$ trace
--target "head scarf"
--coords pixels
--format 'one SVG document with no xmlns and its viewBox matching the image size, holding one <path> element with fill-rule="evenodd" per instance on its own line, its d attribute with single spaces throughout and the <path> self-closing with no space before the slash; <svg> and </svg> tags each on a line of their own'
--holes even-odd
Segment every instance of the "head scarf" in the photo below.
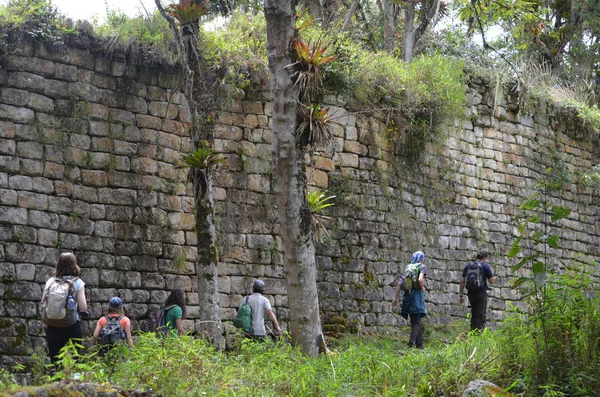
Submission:
<svg viewBox="0 0 600 397">
<path fill-rule="evenodd" d="M 425 256 L 425 254 L 421 251 L 415 251 L 417 252 L 413 253 L 411 260 L 411 263 L 418 263 L 424 260 Z"/>
</svg>

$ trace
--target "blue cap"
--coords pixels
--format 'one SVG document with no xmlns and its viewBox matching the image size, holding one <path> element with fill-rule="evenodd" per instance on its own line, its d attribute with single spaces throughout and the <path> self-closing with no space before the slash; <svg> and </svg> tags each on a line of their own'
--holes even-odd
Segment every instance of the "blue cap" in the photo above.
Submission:
<svg viewBox="0 0 600 397">
<path fill-rule="evenodd" d="M 119 297 L 111 297 L 109 301 L 109 307 L 118 308 L 122 307 L 123 303 L 121 298 Z"/>
<path fill-rule="evenodd" d="M 253 285 L 253 289 L 258 292 L 263 292 L 265 287 L 265 282 L 259 279 L 257 280 L 255 280 Z"/>
<path fill-rule="evenodd" d="M 417 263 L 423 261 L 425 257 L 425 254 L 421 251 L 415 251 L 417 252 L 413 253 L 411 260 L 411 263 Z"/>
</svg>

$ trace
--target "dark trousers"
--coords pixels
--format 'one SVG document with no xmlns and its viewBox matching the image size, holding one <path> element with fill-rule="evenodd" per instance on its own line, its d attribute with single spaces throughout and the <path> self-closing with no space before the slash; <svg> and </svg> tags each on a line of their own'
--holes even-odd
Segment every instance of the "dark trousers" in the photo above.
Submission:
<svg viewBox="0 0 600 397">
<path fill-rule="evenodd" d="M 70 327 L 61 328 L 49 326 L 46 329 L 46 338 L 48 349 L 48 354 L 53 364 L 57 362 L 57 357 L 62 347 L 63 347 L 68 343 L 70 339 L 82 339 L 82 329 L 81 322 L 78 321 Z"/>
<path fill-rule="evenodd" d="M 420 349 L 423 349 L 424 345 L 422 331 L 422 314 L 417 314 L 409 313 L 410 320 L 411 324 L 411 332 L 409 341 L 408 346 L 411 347 L 415 346 Z"/>
<path fill-rule="evenodd" d="M 487 303 L 488 299 L 487 295 L 487 291 L 484 289 L 473 293 L 468 293 L 468 297 L 471 307 L 471 330 L 479 329 L 480 330 L 484 330 L 487 318 Z"/>
</svg>

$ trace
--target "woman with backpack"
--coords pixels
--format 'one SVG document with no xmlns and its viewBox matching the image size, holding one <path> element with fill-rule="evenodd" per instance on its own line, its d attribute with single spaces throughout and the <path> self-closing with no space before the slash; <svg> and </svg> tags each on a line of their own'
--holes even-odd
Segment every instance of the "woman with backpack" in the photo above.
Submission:
<svg viewBox="0 0 600 397">
<path fill-rule="evenodd" d="M 79 278 L 80 270 L 75 256 L 71 253 L 62 253 L 58 258 L 54 274 L 46 282 L 41 301 L 43 322 L 47 325 L 46 330 L 46 338 L 49 354 L 52 364 L 56 363 L 60 350 L 72 339 L 81 339 L 83 335 L 80 314 L 88 311 L 85 293 L 85 283 Z"/>
<path fill-rule="evenodd" d="M 408 344 L 409 348 L 415 347 L 419 349 L 424 349 L 424 343 L 422 329 L 422 318 L 427 315 L 425 304 L 425 277 L 427 269 L 424 263 L 425 255 L 422 251 L 416 251 L 411 258 L 411 263 L 405 267 L 405 276 L 398 283 L 392 303 L 392 309 L 397 305 L 399 292 L 404 291 L 402 298 L 401 315 L 405 319 L 410 318 L 411 326 L 411 332 Z"/>
<path fill-rule="evenodd" d="M 129 347 L 133 347 L 133 341 L 131 331 L 131 326 L 130 319 L 124 315 L 123 304 L 122 299 L 118 297 L 112 297 L 109 301 L 107 315 L 100 318 L 93 333 L 93 340 L 97 343 L 104 345 L 113 345 L 125 339 Z"/>
<path fill-rule="evenodd" d="M 184 335 L 185 333 L 182 324 L 182 319 L 186 318 L 187 311 L 186 306 L 186 297 L 185 292 L 181 289 L 174 289 L 165 301 L 164 305 L 165 309 L 165 323 L 167 327 L 173 334 Z"/>
</svg>

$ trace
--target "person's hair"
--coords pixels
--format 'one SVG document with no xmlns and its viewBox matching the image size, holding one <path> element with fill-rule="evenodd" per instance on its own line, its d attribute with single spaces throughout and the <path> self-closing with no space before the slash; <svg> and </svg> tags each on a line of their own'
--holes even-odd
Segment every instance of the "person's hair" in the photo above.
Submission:
<svg viewBox="0 0 600 397">
<path fill-rule="evenodd" d="M 122 306 L 118 307 L 113 307 L 109 306 L 108 309 L 107 314 L 117 314 L 124 315 L 123 307 Z"/>
<path fill-rule="evenodd" d="M 480 260 L 488 257 L 488 252 L 486 251 L 481 251 L 477 253 L 476 258 L 476 259 Z"/>
<path fill-rule="evenodd" d="M 58 277 L 69 276 L 80 276 L 80 269 L 77 263 L 76 257 L 73 253 L 65 252 L 60 255 L 57 261 L 54 276 Z"/>
<path fill-rule="evenodd" d="M 186 318 L 187 311 L 185 301 L 186 303 L 186 297 L 185 292 L 181 289 L 174 289 L 167 298 L 164 305 L 167 306 L 174 304 L 179 306 L 182 310 L 183 314 L 182 315 L 183 318 Z"/>
</svg>

